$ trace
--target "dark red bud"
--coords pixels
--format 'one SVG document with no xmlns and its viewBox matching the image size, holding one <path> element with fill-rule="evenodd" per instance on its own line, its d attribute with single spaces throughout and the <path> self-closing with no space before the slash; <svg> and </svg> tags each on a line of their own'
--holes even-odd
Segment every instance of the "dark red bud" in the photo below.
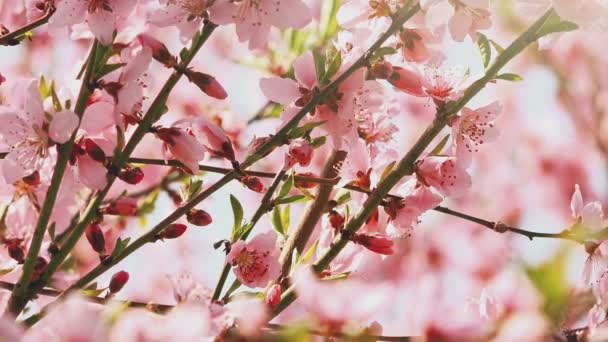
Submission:
<svg viewBox="0 0 608 342">
<path fill-rule="evenodd" d="M 379 254 L 388 255 L 393 254 L 393 241 L 387 236 L 383 234 L 377 233 L 371 234 L 356 234 L 351 240 L 356 243 L 361 245 L 369 250 Z"/>
<path fill-rule="evenodd" d="M 188 69 L 185 74 L 189 81 L 193 83 L 206 94 L 211 97 L 223 100 L 229 96 L 221 85 L 215 78 L 210 75 Z"/>
<path fill-rule="evenodd" d="M 99 224 L 94 223 L 88 226 L 85 232 L 85 236 L 92 247 L 97 253 L 103 253 L 105 249 L 105 240 L 103 232 Z"/>
<path fill-rule="evenodd" d="M 107 206 L 101 209 L 102 214 L 112 215 L 127 216 L 132 216 L 136 214 L 138 210 L 137 200 L 130 198 L 126 197 L 122 197 L 111 203 Z"/>
<path fill-rule="evenodd" d="M 144 174 L 140 167 L 127 166 L 127 167 L 119 172 L 118 177 L 118 178 L 127 183 L 133 185 L 137 184 L 143 180 L 144 176 Z"/>
<path fill-rule="evenodd" d="M 32 275 L 32 281 L 36 281 L 39 277 L 45 270 L 48 264 L 47 260 L 42 257 L 38 256 L 40 257 L 37 257 L 36 262 L 34 267 L 34 271 Z"/>
<path fill-rule="evenodd" d="M 187 221 L 192 224 L 198 226 L 206 226 L 213 222 L 211 217 L 206 211 L 198 209 L 191 209 L 186 215 Z"/>
<path fill-rule="evenodd" d="M 259 193 L 265 192 L 265 188 L 263 184 L 259 178 L 252 176 L 243 176 L 240 180 L 242 184 L 243 184 L 249 188 L 249 189 Z"/>
<path fill-rule="evenodd" d="M 273 308 L 277 307 L 281 300 L 282 288 L 280 284 L 273 284 L 268 290 L 266 294 L 265 299 L 266 303 L 272 308 Z"/>
<path fill-rule="evenodd" d="M 40 175 L 38 171 L 35 171 L 30 175 L 22 178 L 23 182 L 24 182 L 28 185 L 33 186 L 38 186 L 40 183 Z"/>
<path fill-rule="evenodd" d="M 128 282 L 129 278 L 129 273 L 125 271 L 121 271 L 116 273 L 112 276 L 109 286 L 109 291 L 113 294 L 119 292 L 125 285 Z"/>
<path fill-rule="evenodd" d="M 333 228 L 338 230 L 342 228 L 344 224 L 345 220 L 345 218 L 337 212 L 335 210 L 331 210 L 329 214 L 329 218 L 330 224 Z"/>
<path fill-rule="evenodd" d="M 162 239 L 172 239 L 177 238 L 184 234 L 187 229 L 187 226 L 183 224 L 171 224 L 162 231 L 159 236 Z"/>
<path fill-rule="evenodd" d="M 6 244 L 8 250 L 9 256 L 15 260 L 20 264 L 24 264 L 25 253 L 24 249 L 22 245 L 23 239 L 8 239 L 10 240 L 6 240 L 5 244 Z"/>
<path fill-rule="evenodd" d="M 234 161 L 236 160 L 234 151 L 232 145 L 230 141 L 229 141 L 222 143 L 222 153 L 224 157 L 230 161 Z"/>
<path fill-rule="evenodd" d="M 88 138 L 84 140 L 84 148 L 86 152 L 91 158 L 92 159 L 98 162 L 103 163 L 106 161 L 106 156 L 104 151 L 91 139 Z"/>
</svg>

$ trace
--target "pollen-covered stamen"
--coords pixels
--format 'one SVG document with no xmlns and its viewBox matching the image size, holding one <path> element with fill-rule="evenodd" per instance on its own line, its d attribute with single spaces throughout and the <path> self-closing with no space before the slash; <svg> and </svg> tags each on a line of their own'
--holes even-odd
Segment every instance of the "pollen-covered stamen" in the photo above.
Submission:
<svg viewBox="0 0 608 342">
<path fill-rule="evenodd" d="M 491 118 L 492 112 L 488 111 L 484 113 L 478 113 L 474 115 L 470 116 L 464 117 L 460 125 L 460 134 L 469 138 L 470 142 L 465 143 L 465 146 L 469 152 L 478 152 L 478 147 L 484 143 L 484 138 L 489 128 L 493 128 L 494 126 L 493 122 L 488 122 Z"/>
<path fill-rule="evenodd" d="M 112 13 L 112 9 L 110 5 L 108 0 L 89 0 L 88 11 L 89 13 L 93 13 L 97 11 L 98 10 L 104 10 Z"/>
<path fill-rule="evenodd" d="M 422 41 L 422 37 L 417 32 L 415 29 L 402 29 L 399 35 L 401 41 L 404 47 L 411 51 L 415 49 L 415 44 L 418 42 Z"/>
<path fill-rule="evenodd" d="M 177 5 L 187 12 L 188 12 L 188 19 L 189 21 L 193 20 L 197 18 L 203 18 L 206 14 L 208 7 L 207 0 L 169 0 L 168 4 L 173 4 Z"/>
<path fill-rule="evenodd" d="M 232 265 L 234 267 L 238 267 L 244 279 L 248 282 L 254 282 L 258 278 L 262 276 L 268 272 L 269 268 L 268 264 L 264 263 L 264 258 L 268 257 L 270 253 L 269 251 L 250 250 L 245 247 L 237 257 L 233 260 Z"/>
<path fill-rule="evenodd" d="M 252 27 L 261 27 L 263 21 L 264 23 L 263 17 L 267 16 L 270 14 L 267 9 L 262 6 L 261 5 L 262 0 L 244 0 L 240 1 L 234 1 L 240 5 L 235 15 L 233 15 L 233 19 L 237 20 L 241 22 L 249 21 Z M 281 2 L 280 0 L 276 0 L 272 2 L 277 12 Z"/>
</svg>

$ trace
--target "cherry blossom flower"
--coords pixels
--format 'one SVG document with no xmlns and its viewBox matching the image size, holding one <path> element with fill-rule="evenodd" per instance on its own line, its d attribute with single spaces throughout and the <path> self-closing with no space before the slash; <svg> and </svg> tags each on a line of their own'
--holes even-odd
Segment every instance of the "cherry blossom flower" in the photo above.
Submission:
<svg viewBox="0 0 608 342">
<path fill-rule="evenodd" d="M 471 177 L 463 167 L 459 160 L 453 157 L 432 156 L 428 156 L 418 162 L 416 166 L 416 171 L 419 181 L 433 187 L 443 195 L 456 197 L 464 194 L 472 185 Z"/>
<path fill-rule="evenodd" d="M 198 163 L 205 158 L 205 151 L 203 146 L 198 142 L 191 129 L 173 126 L 168 128 L 162 127 L 155 129 L 155 135 L 164 142 L 164 149 L 170 153 L 173 157 L 183 163 L 189 173 L 194 174 L 198 172 L 199 167 Z"/>
<path fill-rule="evenodd" d="M 440 25 L 445 25 L 444 18 L 449 18 L 448 25 L 452 38 L 457 41 L 463 41 L 468 34 L 475 40 L 476 31 L 491 28 L 491 24 L 489 8 L 490 0 L 421 0 L 421 6 L 426 12 L 426 17 L 427 23 L 430 27 L 435 28 Z"/>
<path fill-rule="evenodd" d="M 461 67 L 436 67 L 412 65 L 402 67 L 394 66 L 392 75 L 387 80 L 398 89 L 412 95 L 420 97 L 429 97 L 438 103 L 457 100 L 463 95 L 468 74 L 468 70 Z"/>
<path fill-rule="evenodd" d="M 0 107 L 0 119 L 4 124 L 0 126 L 0 140 L 8 149 L 8 154 L 2 164 L 3 174 L 7 183 L 13 183 L 23 177 L 27 176 L 40 169 L 50 155 L 48 148 L 54 143 L 62 144 L 67 141 L 79 124 L 78 116 L 73 112 L 66 110 L 53 114 L 50 123 L 46 120 L 45 113 L 36 81 L 31 81 L 23 90 L 25 98 L 18 100 L 15 107 Z"/>
<path fill-rule="evenodd" d="M 262 78 L 260 81 L 260 87 L 264 95 L 270 100 L 281 104 L 288 105 L 295 102 L 297 106 L 302 107 L 309 101 L 312 96 L 312 92 L 317 83 L 317 79 L 315 66 L 313 56 L 311 52 L 306 52 L 294 60 L 293 64 L 295 80 L 287 78 L 279 77 Z"/>
<path fill-rule="evenodd" d="M 59 0 L 55 2 L 56 11 L 49 21 L 50 26 L 61 27 L 86 22 L 90 30 L 103 45 L 107 45 L 112 42 L 114 33 L 117 27 L 117 22 L 127 18 L 134 8 L 137 2 L 136 0 Z"/>
<path fill-rule="evenodd" d="M 191 38 L 201 25 L 202 20 L 207 13 L 208 5 L 209 0 L 158 0 L 149 6 L 147 16 L 148 21 L 154 25 L 161 27 L 177 26 L 180 31 L 180 34 L 183 40 L 187 40 Z"/>
<path fill-rule="evenodd" d="M 397 193 L 404 198 L 401 200 L 395 200 L 388 205 L 385 209 L 388 213 L 391 219 L 391 224 L 388 231 L 391 235 L 401 236 L 405 235 L 409 235 L 412 228 L 417 222 L 420 215 L 438 205 L 443 201 L 443 197 L 433 192 L 430 188 L 425 186 L 416 180 L 409 180 L 400 187 Z"/>
<path fill-rule="evenodd" d="M 217 0 L 209 10 L 210 20 L 216 24 L 220 25 L 235 24 L 238 37 L 241 42 L 249 41 L 249 49 L 255 49 L 262 48 L 266 46 L 271 27 L 284 28 L 293 28 L 297 29 L 302 28 L 308 24 L 312 19 L 312 15 L 310 10 L 302 0 L 246 0 L 235 3 L 229 0 Z"/>
<path fill-rule="evenodd" d="M 602 32 L 608 28 L 608 3 L 603 0 L 583 0 L 579 1 L 559 0 L 516 0 L 518 12 L 525 16 L 539 16 L 552 7 L 562 19 L 576 23 L 579 26 L 584 30 Z"/>
<path fill-rule="evenodd" d="M 276 246 L 276 234 L 272 231 L 256 235 L 251 241 L 247 242 L 240 240 L 233 244 L 229 253 L 226 258 L 226 262 L 233 266 L 233 270 L 237 278 L 245 285 L 253 288 L 266 286 L 269 281 L 275 279 L 278 275 L 280 271 L 280 265 L 278 261 L 278 257 L 279 251 Z"/>
<path fill-rule="evenodd" d="M 467 166 L 471 163 L 472 157 L 472 153 L 478 151 L 479 146 L 485 143 L 494 141 L 498 137 L 499 133 L 498 129 L 494 126 L 494 121 L 503 109 L 499 102 L 495 101 L 490 104 L 474 110 L 467 108 L 463 109 L 461 115 L 457 116 L 454 121 L 451 122 L 453 143 L 456 157 L 463 166 Z"/>
</svg>

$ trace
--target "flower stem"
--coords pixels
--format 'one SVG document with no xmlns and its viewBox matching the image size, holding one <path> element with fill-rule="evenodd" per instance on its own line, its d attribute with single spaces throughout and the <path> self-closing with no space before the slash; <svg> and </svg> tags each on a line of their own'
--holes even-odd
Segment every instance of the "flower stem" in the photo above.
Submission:
<svg viewBox="0 0 608 342">
<path fill-rule="evenodd" d="M 460 101 L 446 104 L 439 109 L 432 123 L 422 134 L 414 145 L 400 161 L 396 168 L 387 175 L 378 185 L 376 189 L 366 200 L 359 211 L 347 224 L 341 233 L 337 235 L 330 247 L 313 265 L 314 271 L 318 273 L 327 268 L 333 259 L 339 254 L 349 241 L 349 237 L 356 233 L 359 228 L 363 225 L 375 209 L 394 186 L 405 176 L 413 173 L 415 163 L 428 146 L 447 124 L 450 117 L 456 114 L 476 95 L 485 87 L 487 83 L 493 80 L 501 69 L 512 59 L 521 52 L 530 44 L 538 39 L 537 32 L 554 11 L 550 9 L 498 56 L 494 62 L 486 71 L 485 75 L 468 87 Z M 283 294 L 280 305 L 272 312 L 277 315 L 297 298 L 293 286 Z"/>
<path fill-rule="evenodd" d="M 47 193 L 38 218 L 37 222 L 23 267 L 21 277 L 10 297 L 8 307 L 8 312 L 13 315 L 17 316 L 27 304 L 28 298 L 29 287 L 40 250 L 46 231 L 61 185 L 63 178 L 74 144 L 74 140 L 76 136 L 75 131 L 68 142 L 58 146 L 58 151 L 56 163 Z M 89 61 L 81 87 L 76 105 L 74 110 L 77 115 L 82 118 L 86 105 L 91 93 L 90 81 L 95 61 L 94 57 L 99 43 L 95 41 L 91 49 Z"/>
<path fill-rule="evenodd" d="M 4 35 L 0 36 L 0 45 L 14 45 L 10 43 L 22 35 L 34 29 L 47 23 L 50 18 L 55 12 L 56 8 L 52 1 L 47 1 L 46 5 L 46 9 L 44 15 L 37 19 L 19 28 Z"/>
</svg>

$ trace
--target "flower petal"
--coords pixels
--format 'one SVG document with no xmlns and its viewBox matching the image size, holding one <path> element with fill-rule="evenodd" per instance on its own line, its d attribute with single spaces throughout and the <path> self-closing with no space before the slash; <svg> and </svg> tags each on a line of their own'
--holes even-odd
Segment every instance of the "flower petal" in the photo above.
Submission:
<svg viewBox="0 0 608 342">
<path fill-rule="evenodd" d="M 79 123 L 79 119 L 77 115 L 73 112 L 68 110 L 64 110 L 64 111 L 57 113 L 54 115 L 49 127 L 49 136 L 53 141 L 57 143 L 62 144 L 69 140 L 73 133 L 78 127 Z"/>
</svg>

